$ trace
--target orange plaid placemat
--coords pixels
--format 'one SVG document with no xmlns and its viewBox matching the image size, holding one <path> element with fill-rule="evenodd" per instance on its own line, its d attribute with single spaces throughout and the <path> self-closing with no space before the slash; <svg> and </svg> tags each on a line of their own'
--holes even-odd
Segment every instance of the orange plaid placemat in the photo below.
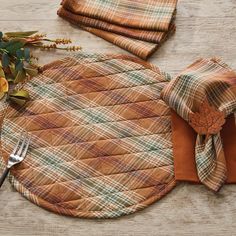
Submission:
<svg viewBox="0 0 236 236">
<path fill-rule="evenodd" d="M 21 130 L 26 130 L 31 135 L 31 144 L 26 159 L 20 164 L 12 169 L 10 180 L 13 186 L 27 198 L 36 204 L 57 213 L 78 217 L 101 218 L 111 218 L 132 213 L 146 207 L 166 195 L 175 185 L 172 148 L 170 110 L 160 98 L 160 92 L 169 81 L 170 77 L 151 64 L 132 57 L 116 55 L 79 54 L 74 57 L 69 57 L 49 64 L 44 67 L 43 73 L 29 81 L 25 87 L 31 94 L 31 98 L 26 107 L 21 108 L 9 106 L 6 111 L 2 125 L 1 138 L 3 157 L 1 164 L 5 163 L 17 140 Z"/>
</svg>

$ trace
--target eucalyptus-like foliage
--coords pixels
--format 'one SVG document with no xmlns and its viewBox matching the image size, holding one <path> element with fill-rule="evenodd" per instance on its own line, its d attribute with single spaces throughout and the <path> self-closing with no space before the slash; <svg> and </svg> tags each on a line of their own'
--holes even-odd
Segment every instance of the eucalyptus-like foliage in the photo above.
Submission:
<svg viewBox="0 0 236 236">
<path fill-rule="evenodd" d="M 53 40 L 48 38 L 44 34 L 40 34 L 36 31 L 27 31 L 25 32 L 8 32 L 4 33 L 0 32 L 0 100 L 7 95 L 7 100 L 15 103 L 21 106 L 25 104 L 30 97 L 28 92 L 23 89 L 25 83 L 31 78 L 37 75 L 40 71 L 40 67 L 37 62 L 37 57 L 33 56 L 32 52 L 32 48 L 39 48 L 43 50 L 56 50 L 77 51 L 82 48 L 78 46 L 66 46 L 71 43 L 71 39 L 57 39 Z"/>
</svg>

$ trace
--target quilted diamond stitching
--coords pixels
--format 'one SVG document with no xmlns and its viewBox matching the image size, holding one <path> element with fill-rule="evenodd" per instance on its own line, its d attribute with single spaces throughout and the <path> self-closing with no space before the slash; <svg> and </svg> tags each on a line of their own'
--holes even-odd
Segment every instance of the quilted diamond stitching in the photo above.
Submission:
<svg viewBox="0 0 236 236">
<path fill-rule="evenodd" d="M 163 154 L 166 147 L 160 145 L 161 155 L 162 159 L 157 162 L 157 166 L 151 167 L 147 167 L 148 159 L 143 158 L 137 159 L 137 163 L 141 163 L 139 169 L 132 170 L 132 166 L 125 166 L 130 164 L 127 158 L 112 159 L 108 157 L 114 153 L 121 156 L 124 150 L 132 150 L 136 153 L 139 153 L 135 150 L 139 150 L 138 145 L 151 145 L 150 151 L 155 150 L 155 145 L 152 147 L 153 140 L 149 138 L 145 142 L 135 143 L 135 136 L 130 134 L 131 139 L 126 138 L 130 136 L 124 133 L 126 140 L 125 146 L 121 146 L 122 139 L 105 141 L 103 145 L 98 150 L 104 149 L 107 153 L 106 160 L 98 155 L 94 155 L 93 159 L 98 161 L 96 165 L 86 158 L 78 159 L 69 153 L 65 153 L 65 159 L 60 161 L 61 169 L 56 169 L 55 163 L 48 164 L 41 162 L 37 167 L 39 171 L 46 167 L 51 167 L 52 173 L 41 173 L 36 181 L 33 171 L 26 171 L 32 166 L 26 162 L 29 166 L 23 163 L 17 167 L 12 171 L 13 176 L 11 180 L 14 186 L 31 200 L 51 210 L 64 214 L 77 216 L 94 217 L 116 217 L 125 214 L 131 213 L 150 204 L 168 192 L 175 184 L 173 173 L 172 146 L 168 146 L 169 153 Z M 111 71 L 114 70 L 119 74 L 120 70 L 124 69 L 130 66 L 138 68 L 147 64 L 126 56 L 100 56 L 100 58 L 105 58 L 105 63 L 100 63 L 108 68 L 101 68 L 98 55 L 97 63 L 94 63 L 92 58 L 89 64 L 94 66 L 93 71 L 99 70 L 98 74 L 108 75 L 103 70 Z M 144 118 L 149 117 L 152 112 L 151 106 L 148 110 L 145 105 L 154 98 L 150 97 L 150 100 L 143 101 L 142 106 L 138 106 L 131 102 L 124 104 L 120 104 L 119 109 L 113 109 L 105 115 L 112 117 L 118 112 L 121 118 L 113 120 L 114 123 L 122 119 L 131 122 L 138 113 L 142 114 Z M 13 111 L 10 109 L 3 125 L 3 136 L 2 140 L 4 149 L 9 150 L 9 146 L 14 145 L 14 140 L 10 140 L 9 132 L 15 130 L 19 114 L 23 115 L 24 123 L 27 124 L 28 120 L 28 114 L 23 112 Z M 70 59 L 68 58 L 45 67 L 47 76 L 51 75 L 51 79 L 45 81 L 53 81 L 53 79 L 62 69 L 63 64 L 67 66 L 69 73 L 81 73 L 74 69 L 81 59 L 86 65 L 86 58 L 84 62 L 81 54 L 76 58 Z M 171 127 L 168 131 L 160 130 L 152 135 L 160 135 L 164 132 L 168 138 L 158 139 L 165 145 L 172 140 L 167 141 L 171 136 Z M 63 140 L 62 135 L 56 138 L 55 134 L 50 134 L 55 143 L 51 146 L 56 150 L 62 147 L 61 143 Z M 163 76 L 158 69 L 151 65 L 147 65 L 148 70 L 152 70 L 157 73 L 159 77 L 153 85 L 164 82 Z M 110 171 L 116 169 L 116 172 L 103 175 L 102 172 L 98 175 L 100 168 L 110 168 Z M 86 191 L 95 193 L 95 198 L 86 205 L 87 200 Z M 81 182 L 80 194 L 73 186 L 76 180 Z M 84 150 L 78 150 L 80 154 L 88 152 L 88 142 L 84 141 Z M 84 200 L 82 205 L 75 207 L 76 197 Z M 85 186 L 85 181 L 89 181 L 89 173 L 95 174 L 94 180 L 91 182 L 92 178 Z M 161 101 L 162 107 L 165 111 L 158 115 L 167 115 L 166 118 L 169 119 L 168 115 L 164 113 L 168 110 Z M 155 186 L 153 192 L 146 189 L 147 180 L 150 186 Z M 87 173 L 85 178 L 78 178 L 82 170 Z M 52 180 L 46 184 L 41 184 L 44 177 Z M 131 103 L 132 110 L 129 106 L 125 107 L 130 111 L 124 114 L 124 106 Z M 98 143 L 91 146 L 91 153 L 95 153 L 96 149 L 94 149 Z M 103 118 L 97 120 L 96 124 L 104 124 Z M 52 119 L 52 114 L 47 112 L 48 121 Z M 127 93 L 131 93 L 133 90 L 126 86 Z M 96 111 L 88 107 L 86 112 Z M 60 132 L 64 134 L 64 140 L 69 135 L 64 132 Z M 116 97 L 116 103 L 109 105 L 113 108 L 118 101 Z M 98 194 L 99 191 L 103 192 L 105 190 L 107 194 Z M 147 135 L 141 135 L 144 141 Z M 52 85 L 50 84 L 45 84 L 45 88 Z M 63 92 L 55 95 L 60 97 Z M 158 117 L 154 112 L 152 117 Z M 130 186 L 140 186 L 134 189 Z M 44 159 L 40 157 L 36 162 Z M 67 87 L 67 82 L 62 84 Z M 140 89 L 140 94 L 145 91 Z M 76 126 L 81 126 L 77 121 Z M 44 98 L 46 105 L 48 100 Z M 99 116 L 105 116 L 104 112 Z M 57 117 L 60 121 L 60 113 Z M 84 96 L 89 94 L 85 91 Z M 72 208 L 71 202 L 75 203 Z M 66 92 L 64 96 L 69 97 Z M 51 150 L 51 157 L 54 155 Z M 97 69 L 96 64 L 100 64 Z M 94 73 L 91 78 L 95 78 Z M 29 85 L 28 88 L 34 88 Z M 29 158 L 32 162 L 34 159 Z M 163 177 L 166 181 L 161 180 Z M 153 77 L 149 77 L 151 81 Z M 37 155 L 33 158 L 37 159 Z M 163 166 L 159 166 L 161 162 Z M 49 127 L 45 126 L 46 130 Z M 50 156 L 45 157 L 50 159 Z M 53 173 L 58 177 L 53 176 Z M 107 76 L 109 82 L 109 76 Z M 150 123 L 150 126 L 154 124 Z M 63 128 L 66 128 L 68 124 Z M 69 177 L 73 180 L 68 179 Z"/>
</svg>

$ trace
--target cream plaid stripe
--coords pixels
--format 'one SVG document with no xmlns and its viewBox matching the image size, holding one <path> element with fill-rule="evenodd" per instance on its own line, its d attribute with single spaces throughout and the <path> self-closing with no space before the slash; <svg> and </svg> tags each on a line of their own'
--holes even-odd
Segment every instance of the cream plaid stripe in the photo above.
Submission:
<svg viewBox="0 0 236 236">
<path fill-rule="evenodd" d="M 72 58 L 63 59 L 45 66 L 43 74 L 36 77 L 25 87 L 32 95 L 27 107 L 20 109 L 8 108 L 3 124 L 2 133 L 2 148 L 5 161 L 17 139 L 15 133 L 25 128 L 31 135 L 32 139 L 31 148 L 25 161 L 20 165 L 12 170 L 11 181 L 15 188 L 33 202 L 55 212 L 73 216 L 102 218 L 115 217 L 134 212 L 145 207 L 166 194 L 175 185 L 173 169 L 170 110 L 160 99 L 160 92 L 171 77 L 154 66 L 140 60 L 127 56 L 79 54 Z"/>
<path fill-rule="evenodd" d="M 162 97 L 167 104 L 171 107 L 183 118 L 187 121 L 189 121 L 189 114 L 198 111 L 203 101 L 207 98 L 210 104 L 214 105 L 218 110 L 223 111 L 226 117 L 236 111 L 236 74 L 224 63 L 220 59 L 215 58 L 211 59 L 200 59 L 191 65 L 167 85 L 162 92 Z M 205 137 L 198 135 L 196 143 L 195 154 L 197 170 L 200 181 L 214 191 L 218 191 L 226 179 L 226 167 L 223 147 L 221 139 L 219 134 L 215 134 L 210 136 L 205 144 Z"/>
<path fill-rule="evenodd" d="M 131 1 L 127 0 L 111 1 L 104 1 L 98 0 L 94 1 L 86 0 L 64 0 L 62 2 L 62 6 L 58 11 L 58 15 L 81 28 L 98 36 L 124 49 L 145 60 L 155 52 L 158 48 L 175 30 L 174 20 L 176 12 L 176 7 L 177 1 L 175 0 L 141 1 Z"/>
<path fill-rule="evenodd" d="M 219 190 L 226 180 L 226 171 L 227 173 L 226 167 L 225 158 L 223 150 L 223 147 L 220 135 L 216 134 L 217 135 L 212 135 L 207 141 L 205 144 L 205 140 L 201 140 L 204 138 L 199 135 L 197 138 L 196 142 L 195 153 L 196 165 L 198 174 L 200 181 L 210 188 L 211 189 L 215 191 Z"/>
<path fill-rule="evenodd" d="M 0 101 L 0 120 L 2 120 L 4 118 L 6 110 L 8 106 L 8 104 L 4 98 Z M 5 167 L 3 162 L 2 162 L 0 158 L 0 171 L 3 171 Z M 0 152 L 0 156 L 2 159 L 2 152 Z M 1 138 L 2 134 L 0 131 L 0 136 Z M 0 141 L 0 145 L 1 147 L 1 143 Z"/>
<path fill-rule="evenodd" d="M 158 42 L 158 44 L 139 40 L 130 38 L 124 36 L 98 29 L 90 27 L 83 26 L 81 25 L 80 27 L 85 30 L 106 40 L 122 48 L 145 60 L 146 59 L 150 56 L 157 50 L 160 45 Z"/>
<path fill-rule="evenodd" d="M 162 42 L 165 37 L 167 36 L 168 32 L 170 29 L 175 27 L 174 24 L 169 27 L 168 31 L 155 31 L 138 29 L 132 28 L 124 27 L 117 25 L 112 24 L 106 21 L 99 20 L 92 18 L 76 14 L 73 13 L 69 11 L 62 7 L 57 11 L 58 15 L 75 24 L 79 26 L 81 25 L 93 28 L 101 29 L 102 30 L 132 38 L 149 42 L 158 43 Z"/>
<path fill-rule="evenodd" d="M 176 8 L 177 0 L 151 0 L 147 2 L 145 1 L 139 1 L 121 0 L 117 1 L 109 0 L 104 1 L 102 0 L 63 0 L 63 6 L 67 9 L 76 14 L 79 14 L 102 20 L 113 23 L 119 25 L 136 28 L 142 29 L 163 31 L 167 31 L 174 14 Z"/>
<path fill-rule="evenodd" d="M 124 33 L 120 34 L 111 32 L 108 30 L 103 30 L 99 28 L 90 27 L 82 24 L 83 23 L 78 22 L 59 11 L 58 14 L 67 20 L 83 29 L 112 43 L 123 49 L 124 49 L 141 58 L 145 60 L 153 54 L 169 36 L 175 32 L 175 26 L 171 27 L 169 31 L 164 33 L 160 32 L 160 34 L 154 34 L 150 32 L 145 33 L 145 38 L 145 40 L 142 40 L 143 37 L 139 35 L 139 36 L 132 35 L 132 37 L 127 37 Z M 138 38 L 142 38 L 140 39 L 136 39 Z"/>
</svg>

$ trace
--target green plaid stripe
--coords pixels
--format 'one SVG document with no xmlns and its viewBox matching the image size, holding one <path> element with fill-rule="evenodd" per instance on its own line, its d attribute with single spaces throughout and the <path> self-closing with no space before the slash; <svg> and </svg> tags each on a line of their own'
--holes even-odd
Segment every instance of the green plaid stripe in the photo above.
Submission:
<svg viewBox="0 0 236 236">
<path fill-rule="evenodd" d="M 57 14 L 62 17 L 71 22 L 79 26 L 81 25 L 106 31 L 120 35 L 125 36 L 131 39 L 132 38 L 144 41 L 155 43 L 161 43 L 163 40 L 167 35 L 170 28 L 175 28 L 174 23 L 173 25 L 169 27 L 168 31 L 155 31 L 138 29 L 130 28 L 112 24 L 106 21 L 99 20 L 92 18 L 76 14 L 73 13 L 69 11 L 62 7 L 58 10 Z"/>
<path fill-rule="evenodd" d="M 98 29 L 90 27 L 83 26 L 81 25 L 80 27 L 85 30 L 106 40 L 109 42 L 111 42 L 121 48 L 126 50 L 139 57 L 145 60 L 149 57 L 159 48 L 160 44 L 148 42 L 140 40 L 129 38 L 124 36 Z"/>
<path fill-rule="evenodd" d="M 192 64 L 186 69 L 175 79 L 171 81 L 167 87 L 163 90 L 162 95 L 165 102 L 171 107 L 183 118 L 187 121 L 189 121 L 189 114 L 198 111 L 199 107 L 206 98 L 207 98 L 209 102 L 221 111 L 227 116 L 236 111 L 236 92 L 235 88 L 236 84 L 236 74 L 224 63 L 219 59 L 214 58 L 212 59 L 201 59 Z M 210 137 L 206 143 L 204 143 L 204 138 L 200 135 L 198 135 L 195 152 L 196 163 L 199 179 L 210 188 L 216 191 L 222 186 L 226 179 L 226 171 L 225 160 L 222 142 L 221 141 L 220 134 L 215 134 Z"/>
<path fill-rule="evenodd" d="M 63 6 L 67 9 L 76 14 L 84 15 L 93 18 L 102 20 L 116 24 L 128 27 L 151 30 L 167 31 L 174 14 L 176 8 L 177 0 L 152 0 L 147 2 L 145 1 L 133 1 L 127 0 L 115 1 L 111 0 L 107 1 L 101 0 L 63 0 Z"/>
<path fill-rule="evenodd" d="M 7 107 L 8 107 L 8 104 L 4 98 L 0 101 L 0 120 L 2 121 L 3 119 L 5 115 Z M 0 171 L 3 171 L 5 166 L 5 164 L 0 158 Z M 1 158 L 3 155 L 2 151 L 1 149 L 0 156 Z M 2 135 L 2 134 L 0 131 L 0 139 Z M 1 143 L 0 141 L 0 145 L 2 145 Z M 1 121 L 1 126 L 2 124 L 2 123 Z"/>
<path fill-rule="evenodd" d="M 127 0 L 117 1 L 88 1 L 66 0 L 62 2 L 62 6 L 58 11 L 58 15 L 81 28 L 98 36 L 126 50 L 143 59 L 146 59 L 154 53 L 158 48 L 175 30 L 174 22 L 177 0 L 170 0 L 152 1 L 144 2 L 140 1 L 136 2 Z"/>
<path fill-rule="evenodd" d="M 76 57 L 63 59 L 45 66 L 43 73 L 32 80 L 26 86 L 32 95 L 31 100 L 24 109 L 13 109 L 9 107 L 5 116 L 2 129 L 2 145 L 4 153 L 10 153 L 18 138 L 15 134 L 22 130 L 27 130 L 31 135 L 32 141 L 29 153 L 25 161 L 12 170 L 10 181 L 16 189 L 33 202 L 57 213 L 82 217 L 108 218 L 116 217 L 134 212 L 145 207 L 162 197 L 175 186 L 173 170 L 173 162 L 170 113 L 169 109 L 160 98 L 160 92 L 171 77 L 152 65 L 127 56 L 78 54 Z M 5 161 L 8 155 L 3 155 Z"/>
</svg>

